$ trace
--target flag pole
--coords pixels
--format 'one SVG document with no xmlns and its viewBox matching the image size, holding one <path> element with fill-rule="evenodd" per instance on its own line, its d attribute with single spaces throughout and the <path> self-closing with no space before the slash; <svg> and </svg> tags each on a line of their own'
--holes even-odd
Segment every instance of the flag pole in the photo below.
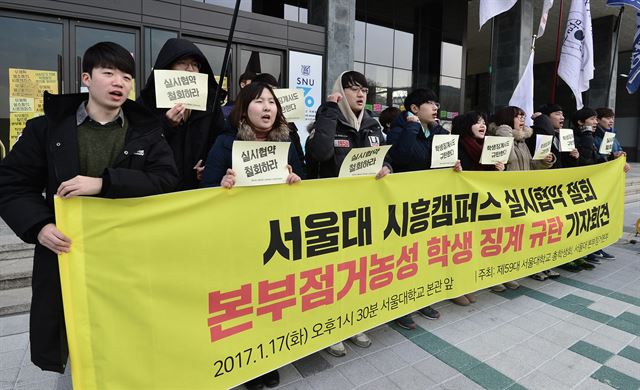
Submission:
<svg viewBox="0 0 640 390">
<path fill-rule="evenodd" d="M 620 29 L 621 25 L 622 17 L 624 10 L 624 6 L 621 6 L 619 12 L 614 28 L 616 34 L 613 48 L 612 52 L 611 65 L 610 76 L 608 81 L 608 85 L 606 97 L 606 105 L 609 106 L 609 101 L 611 92 L 611 88 L 613 80 L 617 78 L 615 73 L 614 75 L 614 69 L 617 62 L 618 49 Z"/>
<path fill-rule="evenodd" d="M 213 114 L 215 114 L 220 105 L 219 99 L 224 79 L 226 76 L 230 54 L 230 51 L 236 23 L 240 4 L 240 0 L 236 0 L 234 11 L 232 18 L 230 29 L 226 46 L 224 58 L 220 75 L 220 82 L 217 89 L 216 89 L 213 108 Z"/>
<path fill-rule="evenodd" d="M 560 5 L 558 23 L 556 43 L 556 53 L 554 71 L 554 75 L 552 84 L 551 103 L 555 104 L 556 91 L 558 72 L 559 59 L 560 49 L 560 33 L 562 25 L 563 13 L 563 0 L 560 0 Z"/>
</svg>

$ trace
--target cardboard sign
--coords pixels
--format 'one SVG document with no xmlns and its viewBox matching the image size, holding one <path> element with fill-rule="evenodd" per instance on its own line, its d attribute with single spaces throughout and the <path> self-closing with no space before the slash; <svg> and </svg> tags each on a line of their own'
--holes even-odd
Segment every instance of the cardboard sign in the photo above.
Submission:
<svg viewBox="0 0 640 390">
<path fill-rule="evenodd" d="M 232 168 L 236 174 L 236 186 L 252 186 L 285 183 L 289 173 L 287 166 L 290 142 L 239 141 L 234 141 L 232 152 Z"/>
<path fill-rule="evenodd" d="M 553 135 L 548 135 L 536 134 L 536 146 L 534 155 L 532 159 L 535 160 L 544 160 L 551 151 L 551 147 L 553 142 Z"/>
<path fill-rule="evenodd" d="M 505 164 L 507 164 L 513 145 L 513 137 L 489 136 L 485 136 L 483 148 L 481 156 L 480 163 L 484 165 L 493 165 L 498 162 Z"/>
<path fill-rule="evenodd" d="M 274 92 L 281 105 L 283 115 L 288 122 L 304 119 L 305 114 L 304 95 L 304 91 L 300 89 L 275 89 Z"/>
<path fill-rule="evenodd" d="M 459 135 L 455 135 L 435 134 L 433 138 L 431 156 L 431 168 L 453 167 L 458 159 L 458 149 Z"/>
<path fill-rule="evenodd" d="M 605 132 L 599 149 L 599 154 L 606 155 L 611 154 L 612 152 L 614 142 L 615 138 L 615 133 L 611 132 Z"/>
<path fill-rule="evenodd" d="M 572 129 L 559 129 L 560 149 L 561 152 L 571 152 L 575 147 L 574 135 Z"/>
<path fill-rule="evenodd" d="M 339 177 L 370 176 L 375 176 L 382 168 L 384 163 L 384 159 L 391 146 L 392 145 L 381 146 L 358 148 L 352 148 L 344 159 L 339 172 Z"/>
<path fill-rule="evenodd" d="M 208 74 L 183 71 L 167 70 L 154 70 L 156 99 L 156 106 L 159 108 L 173 108 L 177 103 L 182 103 L 186 108 L 201 111 L 206 111 L 206 107 L 208 92 Z"/>
</svg>

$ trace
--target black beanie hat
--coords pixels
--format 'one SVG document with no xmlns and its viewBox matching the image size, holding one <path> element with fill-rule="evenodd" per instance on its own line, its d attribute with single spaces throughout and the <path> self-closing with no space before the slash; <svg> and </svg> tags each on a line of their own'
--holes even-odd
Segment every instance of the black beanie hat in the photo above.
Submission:
<svg viewBox="0 0 640 390">
<path fill-rule="evenodd" d="M 548 103 L 550 104 L 545 104 L 539 107 L 538 111 L 542 113 L 542 114 L 549 115 L 554 112 L 561 111 L 563 111 L 563 109 L 560 105 L 553 103 Z"/>
<path fill-rule="evenodd" d="M 583 108 L 575 112 L 573 116 L 572 117 L 572 122 L 573 122 L 575 126 L 579 126 L 577 121 L 583 121 L 583 122 L 587 119 L 591 117 L 597 117 L 597 112 L 594 110 L 588 107 L 583 107 Z"/>
</svg>

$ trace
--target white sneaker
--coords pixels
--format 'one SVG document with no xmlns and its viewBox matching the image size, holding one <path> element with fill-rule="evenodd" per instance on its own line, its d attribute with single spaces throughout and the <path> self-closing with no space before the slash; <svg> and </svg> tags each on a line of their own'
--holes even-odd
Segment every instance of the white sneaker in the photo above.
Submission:
<svg viewBox="0 0 640 390">
<path fill-rule="evenodd" d="M 327 353 L 337 357 L 341 357 L 346 355 L 347 351 L 343 343 L 339 342 L 326 348 Z"/>
<path fill-rule="evenodd" d="M 349 339 L 356 345 L 362 348 L 366 348 L 370 346 L 372 342 L 370 338 L 364 333 L 360 333 L 353 336 Z"/>
</svg>

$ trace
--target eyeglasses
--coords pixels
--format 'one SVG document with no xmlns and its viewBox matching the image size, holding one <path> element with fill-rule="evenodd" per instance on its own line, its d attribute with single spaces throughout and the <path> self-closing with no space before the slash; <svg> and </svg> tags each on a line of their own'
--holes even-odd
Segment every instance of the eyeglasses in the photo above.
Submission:
<svg viewBox="0 0 640 390">
<path fill-rule="evenodd" d="M 527 116 L 525 114 L 521 113 L 522 114 L 518 114 L 514 117 L 523 119 Z"/>
<path fill-rule="evenodd" d="M 440 108 L 440 103 L 432 101 L 427 101 L 426 103 L 431 105 L 435 107 L 435 108 L 439 110 Z"/>
<path fill-rule="evenodd" d="M 366 95 L 368 94 L 369 90 L 368 88 L 362 87 L 355 85 L 353 85 L 347 88 L 356 94 L 359 92 L 361 92 Z"/>
<path fill-rule="evenodd" d="M 190 67 L 193 69 L 200 71 L 201 65 L 199 62 L 192 60 L 184 59 L 186 60 L 180 60 L 176 62 L 175 62 L 174 66 L 178 68 L 186 70 Z"/>
</svg>

